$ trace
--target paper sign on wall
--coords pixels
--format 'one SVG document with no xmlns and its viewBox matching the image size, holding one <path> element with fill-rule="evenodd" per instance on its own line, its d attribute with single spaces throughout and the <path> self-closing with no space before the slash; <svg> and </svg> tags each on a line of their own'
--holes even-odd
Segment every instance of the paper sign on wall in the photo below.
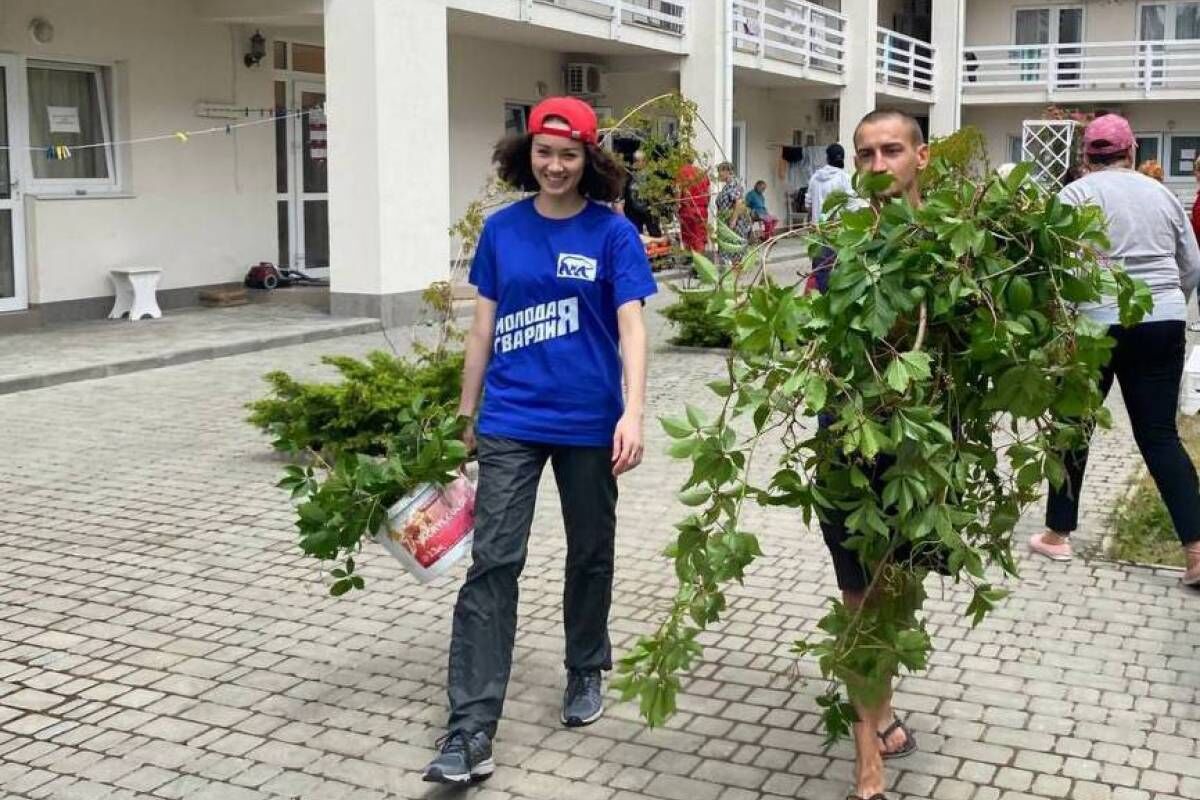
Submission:
<svg viewBox="0 0 1200 800">
<path fill-rule="evenodd" d="M 325 160 L 328 156 L 327 131 L 327 124 L 325 114 L 320 110 L 314 110 L 309 117 L 309 141 L 310 157 L 314 160 Z"/>
<path fill-rule="evenodd" d="M 81 133 L 80 117 L 78 107 L 54 106 L 47 106 L 47 110 L 50 133 L 72 133 L 77 134 Z"/>
</svg>

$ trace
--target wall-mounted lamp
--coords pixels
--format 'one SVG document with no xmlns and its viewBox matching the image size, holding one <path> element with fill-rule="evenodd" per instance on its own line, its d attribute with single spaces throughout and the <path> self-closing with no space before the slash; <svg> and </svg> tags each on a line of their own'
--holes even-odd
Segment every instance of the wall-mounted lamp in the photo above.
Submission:
<svg viewBox="0 0 1200 800">
<path fill-rule="evenodd" d="M 250 40 L 250 51 L 244 57 L 244 63 L 247 68 L 251 68 L 258 65 L 266 55 L 266 38 L 257 30 Z"/>
<path fill-rule="evenodd" d="M 36 17 L 30 21 L 28 28 L 31 36 L 36 43 L 43 44 L 48 44 L 53 40 L 55 31 L 54 26 L 47 19 L 40 17 Z"/>
</svg>

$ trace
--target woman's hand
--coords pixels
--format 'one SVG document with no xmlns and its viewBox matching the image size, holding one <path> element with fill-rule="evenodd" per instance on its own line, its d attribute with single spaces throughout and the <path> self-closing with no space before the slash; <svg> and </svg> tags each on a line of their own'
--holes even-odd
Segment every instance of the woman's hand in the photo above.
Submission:
<svg viewBox="0 0 1200 800">
<path fill-rule="evenodd" d="M 462 431 L 460 435 L 460 439 L 466 447 L 469 455 L 474 455 L 477 444 L 475 426 L 475 421 L 474 416 L 460 413 L 459 420 L 462 427 Z"/>
<path fill-rule="evenodd" d="M 619 476 L 623 473 L 631 470 L 641 463 L 644 451 L 643 442 L 643 422 L 641 414 L 627 410 L 622 416 L 616 425 L 613 442 L 612 471 L 614 476 Z"/>
</svg>

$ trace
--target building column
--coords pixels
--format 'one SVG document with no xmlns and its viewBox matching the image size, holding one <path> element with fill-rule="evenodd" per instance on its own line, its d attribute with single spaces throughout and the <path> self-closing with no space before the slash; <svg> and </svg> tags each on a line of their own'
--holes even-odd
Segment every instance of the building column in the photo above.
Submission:
<svg viewBox="0 0 1200 800">
<path fill-rule="evenodd" d="M 854 150 L 853 133 L 862 117 L 876 108 L 876 67 L 878 0 L 843 0 L 842 12 L 847 18 L 846 32 L 845 73 L 846 83 L 841 93 L 839 107 L 839 141 L 850 155 Z"/>
<path fill-rule="evenodd" d="M 934 70 L 934 89 L 935 101 L 930 108 L 929 128 L 931 137 L 943 137 L 957 131 L 961 124 L 960 74 L 963 44 L 962 39 L 964 7 L 964 0 L 932 0 L 931 16 L 932 20 L 931 44 L 936 48 L 936 58 Z"/>
<path fill-rule="evenodd" d="M 708 0 L 690 4 L 688 22 L 689 52 L 683 59 L 680 71 L 680 91 L 685 98 L 697 103 L 697 112 L 712 131 L 712 136 L 698 123 L 696 133 L 697 148 L 708 154 L 714 164 L 723 160 L 722 151 L 732 158 L 731 146 L 733 117 L 732 102 L 732 58 L 729 26 L 732 4 L 727 0 Z"/>
<path fill-rule="evenodd" d="M 324 0 L 330 157 L 329 198 L 331 312 L 337 316 L 373 316 L 389 326 L 410 322 L 420 308 L 420 293 L 432 282 L 449 278 L 449 117 L 446 0 Z"/>
</svg>

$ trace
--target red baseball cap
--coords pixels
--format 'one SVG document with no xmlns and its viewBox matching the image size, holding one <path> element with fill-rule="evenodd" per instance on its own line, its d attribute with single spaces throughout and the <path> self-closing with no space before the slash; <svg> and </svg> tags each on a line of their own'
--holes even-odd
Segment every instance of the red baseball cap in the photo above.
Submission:
<svg viewBox="0 0 1200 800">
<path fill-rule="evenodd" d="M 1123 152 L 1135 146 L 1135 140 L 1131 127 L 1126 119 L 1116 114 L 1105 114 L 1093 120 L 1085 129 L 1083 139 L 1084 152 L 1091 155 L 1105 155 Z"/>
<path fill-rule="evenodd" d="M 593 144 L 597 144 L 597 133 L 598 123 L 594 109 L 586 103 L 576 98 L 563 96 L 545 98 L 533 108 L 529 116 L 528 129 L 529 134 L 543 134 L 561 136 Z M 544 125 L 547 119 L 556 117 L 566 121 L 567 128 Z"/>
</svg>

